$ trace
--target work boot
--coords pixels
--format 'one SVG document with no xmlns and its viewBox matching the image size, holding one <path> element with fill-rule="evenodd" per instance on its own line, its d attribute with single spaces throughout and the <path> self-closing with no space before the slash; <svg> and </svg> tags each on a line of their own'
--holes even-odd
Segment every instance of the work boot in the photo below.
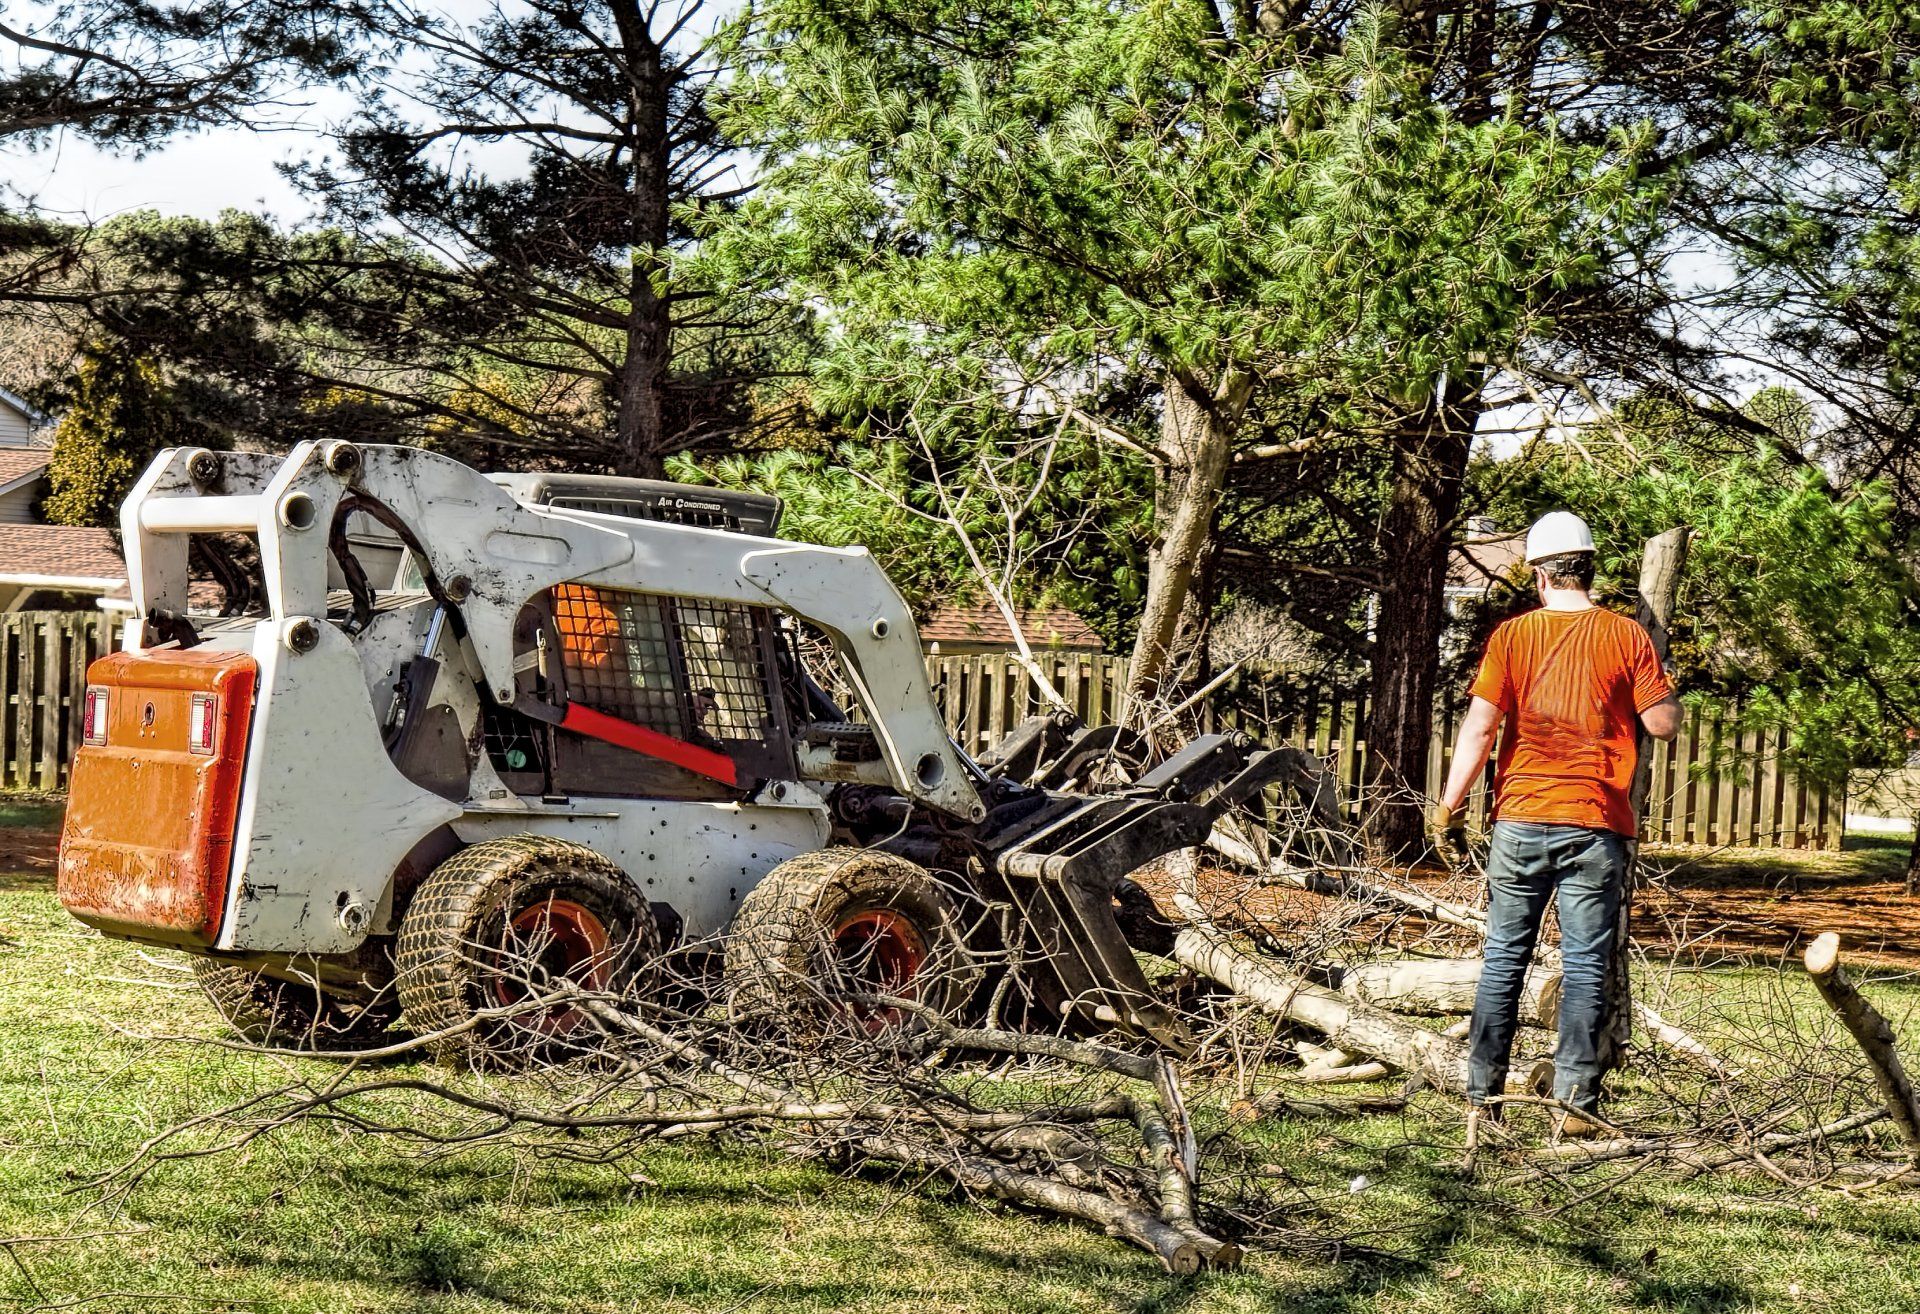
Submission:
<svg viewBox="0 0 1920 1314">
<path fill-rule="evenodd" d="M 1556 1145 L 1566 1141 L 1598 1139 L 1611 1134 L 1605 1126 L 1577 1112 L 1562 1112 L 1556 1116 L 1551 1141 Z"/>
</svg>

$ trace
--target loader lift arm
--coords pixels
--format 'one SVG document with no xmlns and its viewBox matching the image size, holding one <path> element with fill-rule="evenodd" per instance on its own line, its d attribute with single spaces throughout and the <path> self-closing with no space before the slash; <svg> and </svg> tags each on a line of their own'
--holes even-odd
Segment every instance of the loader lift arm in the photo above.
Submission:
<svg viewBox="0 0 1920 1314">
<path fill-rule="evenodd" d="M 163 451 L 133 489 L 123 519 L 136 614 L 187 610 L 187 536 L 236 531 L 259 539 L 270 615 L 283 626 L 325 623 L 330 527 L 344 499 L 379 505 L 389 526 L 402 526 L 458 616 L 486 690 L 500 706 L 514 702 L 513 628 L 527 600 L 563 582 L 782 609 L 831 634 L 850 682 L 867 708 L 891 784 L 903 794 L 945 815 L 971 823 L 985 816 L 973 773 L 951 741 L 932 701 L 916 627 L 903 599 L 865 548 L 830 548 L 711 529 L 525 506 L 500 485 L 452 459 L 415 448 L 301 443 L 284 461 L 182 448 Z"/>
</svg>

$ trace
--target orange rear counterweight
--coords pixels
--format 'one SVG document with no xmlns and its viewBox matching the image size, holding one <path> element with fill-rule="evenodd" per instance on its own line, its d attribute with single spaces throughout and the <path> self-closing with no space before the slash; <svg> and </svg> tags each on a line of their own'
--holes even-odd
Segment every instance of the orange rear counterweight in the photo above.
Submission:
<svg viewBox="0 0 1920 1314">
<path fill-rule="evenodd" d="M 72 915 L 110 935 L 172 945 L 210 947 L 218 941 L 225 908 L 257 674 L 257 662 L 246 652 L 199 648 L 108 655 L 90 665 L 87 681 L 107 697 L 105 742 L 84 744 L 75 759 L 59 856 L 58 895 Z M 210 751 L 194 751 L 189 743 L 195 694 L 215 698 Z"/>
</svg>

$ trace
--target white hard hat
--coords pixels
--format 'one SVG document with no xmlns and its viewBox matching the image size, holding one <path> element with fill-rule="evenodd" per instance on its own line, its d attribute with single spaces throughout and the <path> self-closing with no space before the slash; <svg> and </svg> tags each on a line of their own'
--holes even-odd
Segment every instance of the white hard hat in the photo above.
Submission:
<svg viewBox="0 0 1920 1314">
<path fill-rule="evenodd" d="M 1594 552 L 1595 546 L 1589 527 L 1583 519 L 1571 512 L 1553 511 L 1539 518 L 1528 531 L 1525 548 L 1525 561 L 1531 565 L 1549 557 L 1576 552 Z"/>
</svg>

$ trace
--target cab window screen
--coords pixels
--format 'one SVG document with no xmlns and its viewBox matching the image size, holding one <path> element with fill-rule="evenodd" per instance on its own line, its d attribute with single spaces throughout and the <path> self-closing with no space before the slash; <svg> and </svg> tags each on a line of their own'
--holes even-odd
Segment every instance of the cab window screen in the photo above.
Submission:
<svg viewBox="0 0 1920 1314">
<path fill-rule="evenodd" d="M 677 680 L 664 597 L 567 584 L 553 589 L 553 621 L 561 639 L 568 697 L 599 711 L 681 738 L 687 738 L 688 716 L 683 684 Z"/>
<path fill-rule="evenodd" d="M 768 679 L 756 610 L 740 605 L 676 600 L 673 604 L 694 709 L 701 717 L 698 730 L 721 740 L 753 741 L 765 738 L 769 722 Z"/>
<path fill-rule="evenodd" d="M 684 740 L 722 744 L 765 744 L 774 730 L 764 636 L 768 620 L 764 609 L 568 584 L 555 587 L 552 594 L 553 619 L 561 641 L 568 698 L 597 710 Z"/>
</svg>

